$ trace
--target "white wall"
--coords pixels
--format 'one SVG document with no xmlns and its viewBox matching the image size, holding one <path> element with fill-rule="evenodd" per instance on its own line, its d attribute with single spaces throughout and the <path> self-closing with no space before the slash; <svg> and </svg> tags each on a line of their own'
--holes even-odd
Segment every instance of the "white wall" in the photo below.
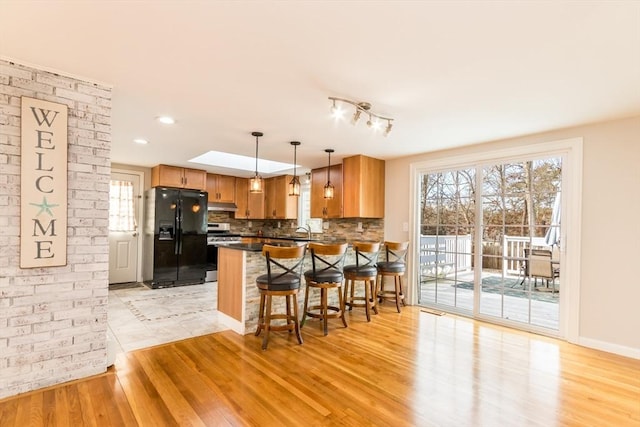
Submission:
<svg viewBox="0 0 640 427">
<path fill-rule="evenodd" d="M 640 253 L 640 116 L 626 119 L 559 130 L 517 138 L 461 148 L 390 160 L 386 161 L 385 240 L 407 240 L 410 233 L 402 231 L 402 222 L 409 222 L 410 163 L 439 159 L 456 155 L 477 153 L 495 149 L 579 137 L 583 137 L 582 232 L 579 331 L 579 344 L 640 358 L 640 273 L 638 257 Z"/>
<path fill-rule="evenodd" d="M 0 345 L 0 398 L 106 371 L 106 339 L 108 296 L 108 225 L 111 131 L 111 88 L 0 60 Z M 68 189 L 67 266 L 24 269 L 19 268 L 20 216 L 20 159 L 21 147 L 20 128 L 22 95 L 68 105 Z"/>
</svg>

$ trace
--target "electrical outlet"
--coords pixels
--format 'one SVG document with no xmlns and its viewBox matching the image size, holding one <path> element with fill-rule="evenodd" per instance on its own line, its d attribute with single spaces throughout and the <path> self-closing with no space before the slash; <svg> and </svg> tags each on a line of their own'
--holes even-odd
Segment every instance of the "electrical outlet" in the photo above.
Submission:
<svg viewBox="0 0 640 427">
<path fill-rule="evenodd" d="M 409 230 L 409 226 L 408 222 L 403 222 L 402 225 L 402 231 L 404 232 L 408 232 Z"/>
<path fill-rule="evenodd" d="M 362 222 L 358 222 L 357 224 L 356 231 L 358 232 L 362 232 L 363 230 Z"/>
<path fill-rule="evenodd" d="M 277 223 L 277 228 L 281 228 L 281 223 L 279 220 Z"/>
<path fill-rule="evenodd" d="M 323 222 L 322 226 L 323 230 L 328 230 L 329 228 L 329 222 Z"/>
<path fill-rule="evenodd" d="M 248 228 L 252 228 L 252 222 L 250 221 L 248 221 Z"/>
</svg>

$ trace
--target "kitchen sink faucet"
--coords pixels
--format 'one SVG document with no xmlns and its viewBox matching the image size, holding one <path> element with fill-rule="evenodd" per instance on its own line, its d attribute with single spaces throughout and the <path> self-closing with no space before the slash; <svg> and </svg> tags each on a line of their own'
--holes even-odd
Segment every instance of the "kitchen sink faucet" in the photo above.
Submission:
<svg viewBox="0 0 640 427">
<path fill-rule="evenodd" d="M 311 228 L 309 224 L 306 224 L 308 225 L 298 227 L 295 232 L 297 232 L 300 230 L 304 230 L 307 234 L 308 239 L 310 242 L 311 238 Z"/>
</svg>

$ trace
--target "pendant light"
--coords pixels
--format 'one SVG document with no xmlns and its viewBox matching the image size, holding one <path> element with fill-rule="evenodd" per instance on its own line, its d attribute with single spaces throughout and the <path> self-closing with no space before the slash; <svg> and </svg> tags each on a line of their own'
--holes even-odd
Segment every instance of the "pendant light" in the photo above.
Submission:
<svg viewBox="0 0 640 427">
<path fill-rule="evenodd" d="M 294 148 L 294 175 L 292 179 L 289 184 L 289 196 L 300 196 L 300 182 L 298 177 L 296 173 L 297 167 L 297 148 L 301 143 L 298 141 L 291 141 L 290 143 Z"/>
<path fill-rule="evenodd" d="M 258 173 L 258 138 L 263 136 L 263 132 L 259 132 L 255 131 L 257 132 L 252 132 L 252 136 L 256 136 L 256 151 L 255 160 L 256 164 L 254 177 L 251 178 L 249 182 L 249 193 L 263 193 L 263 181 L 262 177 Z"/>
<path fill-rule="evenodd" d="M 325 152 L 328 153 L 328 159 L 327 178 L 327 182 L 324 187 L 324 192 L 323 192 L 325 200 L 326 199 L 333 199 L 334 195 L 334 186 L 331 184 L 330 179 L 330 172 L 331 164 L 330 157 L 332 152 L 333 154 L 334 150 L 332 149 L 325 149 Z"/>
</svg>

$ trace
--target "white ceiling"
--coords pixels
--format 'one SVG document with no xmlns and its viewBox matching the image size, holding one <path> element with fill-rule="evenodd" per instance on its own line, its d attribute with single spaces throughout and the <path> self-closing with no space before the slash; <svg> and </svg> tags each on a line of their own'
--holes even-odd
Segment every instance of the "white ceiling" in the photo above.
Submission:
<svg viewBox="0 0 640 427">
<path fill-rule="evenodd" d="M 26 1 L 0 0 L 0 56 L 113 86 L 112 162 L 149 166 L 161 163 L 197 167 L 186 161 L 211 149 L 252 156 L 255 152 L 254 129 L 266 133 L 260 141 L 260 156 L 271 160 L 292 162 L 291 140 L 299 140 L 298 163 L 308 168 L 326 165 L 325 147 L 337 150 L 331 160 L 358 153 L 385 159 L 640 114 L 640 1 L 250 1 Z M 365 124 L 334 123 L 329 117 L 329 95 L 370 102 L 374 112 L 396 119 L 390 137 L 371 133 Z M 153 120 L 162 114 L 174 115 L 178 123 L 170 128 Z M 208 168 L 213 171 L 248 177 L 252 173 Z M 141 136 L 152 141 L 145 147 L 131 141 Z"/>
</svg>

